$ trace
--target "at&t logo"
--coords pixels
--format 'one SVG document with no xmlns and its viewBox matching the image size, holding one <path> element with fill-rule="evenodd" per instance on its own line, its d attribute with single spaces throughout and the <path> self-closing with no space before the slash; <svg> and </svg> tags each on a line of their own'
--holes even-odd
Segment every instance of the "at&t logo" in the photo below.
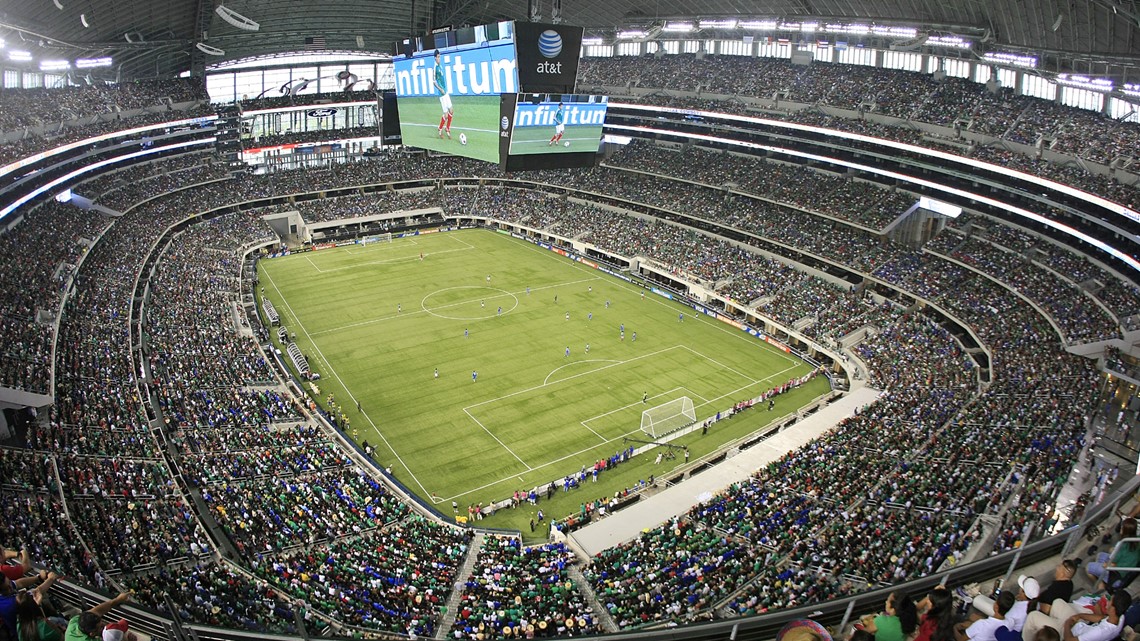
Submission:
<svg viewBox="0 0 1140 641">
<path fill-rule="evenodd" d="M 540 53 L 544 58 L 551 59 L 557 58 L 561 53 L 563 49 L 563 41 L 561 35 L 556 31 L 551 29 L 543 32 L 540 36 L 538 42 L 538 48 Z M 552 74 L 561 74 L 562 62 L 557 62 L 543 61 L 538 64 L 536 70 L 539 73 Z"/>
</svg>

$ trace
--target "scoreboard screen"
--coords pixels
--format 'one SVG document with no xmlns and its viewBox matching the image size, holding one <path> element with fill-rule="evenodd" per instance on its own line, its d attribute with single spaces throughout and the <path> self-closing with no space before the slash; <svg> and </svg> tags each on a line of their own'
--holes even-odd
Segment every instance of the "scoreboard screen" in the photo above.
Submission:
<svg viewBox="0 0 1140 641">
<path fill-rule="evenodd" d="M 410 38 L 398 43 L 393 60 L 402 144 L 498 163 L 505 154 L 502 99 L 515 97 L 520 91 L 572 92 L 576 77 L 583 29 L 579 27 L 507 21 Z"/>
<path fill-rule="evenodd" d="M 604 96 L 567 94 L 520 94 L 517 99 L 513 116 L 508 153 L 513 155 L 580 152 L 597 152 L 602 135 L 602 128 L 605 121 L 608 98 Z"/>
</svg>

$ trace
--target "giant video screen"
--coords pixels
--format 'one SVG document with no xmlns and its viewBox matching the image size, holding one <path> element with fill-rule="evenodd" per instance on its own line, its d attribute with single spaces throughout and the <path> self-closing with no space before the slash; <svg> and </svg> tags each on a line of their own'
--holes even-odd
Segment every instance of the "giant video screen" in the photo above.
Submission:
<svg viewBox="0 0 1140 641">
<path fill-rule="evenodd" d="M 566 94 L 520 94 L 516 102 L 510 136 L 509 154 L 514 155 L 577 152 L 598 152 L 609 99 L 605 96 Z"/>
<path fill-rule="evenodd" d="M 518 78 L 512 21 L 429 35 L 405 41 L 402 52 L 393 57 L 402 144 L 498 163 L 500 159 L 499 142 L 500 94 L 518 92 Z"/>
</svg>

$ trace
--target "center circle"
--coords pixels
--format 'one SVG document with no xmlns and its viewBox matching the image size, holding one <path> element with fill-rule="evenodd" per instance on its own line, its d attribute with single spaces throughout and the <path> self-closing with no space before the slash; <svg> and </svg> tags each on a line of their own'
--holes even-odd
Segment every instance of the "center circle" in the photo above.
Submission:
<svg viewBox="0 0 1140 641">
<path fill-rule="evenodd" d="M 517 298 L 513 293 L 498 288 L 483 286 L 457 286 L 437 290 L 426 295 L 421 301 L 421 308 L 427 313 L 440 318 L 451 320 L 478 320 L 492 318 L 498 315 L 497 309 L 503 300 L 509 298 L 513 303 L 509 308 L 503 310 L 504 315 L 512 311 L 520 304 Z M 473 307 L 474 314 L 465 315 L 461 312 Z M 480 303 L 492 303 L 489 307 L 484 306 L 474 307 Z M 430 303 L 433 298 L 440 300 L 438 304 Z M 446 310 L 456 310 L 450 314 Z"/>
</svg>

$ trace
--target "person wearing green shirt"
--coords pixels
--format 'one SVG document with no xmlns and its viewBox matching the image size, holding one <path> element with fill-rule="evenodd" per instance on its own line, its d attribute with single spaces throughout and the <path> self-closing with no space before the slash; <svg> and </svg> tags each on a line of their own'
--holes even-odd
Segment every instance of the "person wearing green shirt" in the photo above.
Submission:
<svg viewBox="0 0 1140 641">
<path fill-rule="evenodd" d="M 918 620 L 916 606 L 905 592 L 897 590 L 889 594 L 884 607 L 884 613 L 874 616 L 865 616 L 862 621 L 865 630 L 875 635 L 875 641 L 903 641 L 916 631 Z"/>
<path fill-rule="evenodd" d="M 64 637 L 64 641 L 102 641 L 103 616 L 115 607 L 124 603 L 129 599 L 129 593 L 124 592 L 95 606 L 79 615 L 72 617 L 67 626 Z"/>
</svg>

